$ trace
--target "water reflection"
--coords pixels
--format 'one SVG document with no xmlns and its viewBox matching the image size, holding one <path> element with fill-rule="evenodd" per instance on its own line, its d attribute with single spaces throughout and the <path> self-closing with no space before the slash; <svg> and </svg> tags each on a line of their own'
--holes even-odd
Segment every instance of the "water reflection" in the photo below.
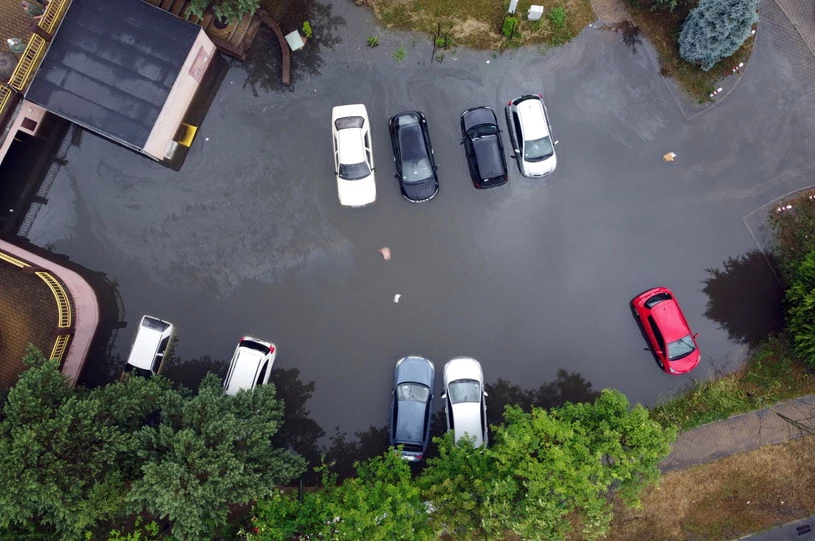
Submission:
<svg viewBox="0 0 815 541">
<path fill-rule="evenodd" d="M 729 340 L 750 345 L 755 345 L 770 333 L 781 330 L 783 323 L 783 309 L 782 304 L 783 292 L 762 253 L 756 249 L 735 258 L 730 258 L 724 262 L 721 269 L 716 268 L 706 269 L 710 276 L 704 283 L 703 291 L 708 297 L 705 315 L 720 325 L 728 334 Z"/>
<path fill-rule="evenodd" d="M 368 430 L 354 432 L 355 439 L 348 439 L 346 432 L 340 432 L 337 427 L 335 435 L 330 438 L 330 442 L 325 451 L 326 462 L 331 464 L 331 470 L 338 474 L 340 478 L 346 478 L 355 475 L 353 465 L 355 461 L 363 461 L 382 454 L 388 450 L 388 426 L 370 426 Z"/>
<path fill-rule="evenodd" d="M 323 64 L 322 53 L 324 48 L 333 49 L 341 40 L 338 34 L 338 28 L 347 24 L 345 19 L 332 13 L 332 6 L 306 0 L 305 2 L 288 2 L 284 1 L 277 4 L 274 9 L 266 9 L 279 24 L 284 34 L 301 28 L 303 21 L 309 21 L 313 32 L 313 37 L 308 40 L 304 48 L 291 53 L 291 85 L 287 87 L 281 83 L 281 61 L 278 41 L 271 30 L 264 27 L 258 32 L 255 41 L 244 62 L 231 61 L 231 66 L 245 68 L 247 75 L 244 87 L 250 87 L 255 96 L 259 95 L 258 88 L 266 92 L 292 91 L 297 82 L 307 76 L 319 75 Z M 290 9 L 285 9 L 288 4 Z"/>
<path fill-rule="evenodd" d="M 304 384 L 300 379 L 300 371 L 296 368 L 289 369 L 273 369 L 270 380 L 275 385 L 277 397 L 282 400 L 284 405 L 283 426 L 272 439 L 273 445 L 277 447 L 288 447 L 302 456 L 307 460 L 310 467 L 314 467 L 320 463 L 320 456 L 322 451 L 318 443 L 326 432 L 310 416 L 310 411 L 307 407 L 307 403 L 311 399 L 316 385 L 314 380 Z"/>
</svg>

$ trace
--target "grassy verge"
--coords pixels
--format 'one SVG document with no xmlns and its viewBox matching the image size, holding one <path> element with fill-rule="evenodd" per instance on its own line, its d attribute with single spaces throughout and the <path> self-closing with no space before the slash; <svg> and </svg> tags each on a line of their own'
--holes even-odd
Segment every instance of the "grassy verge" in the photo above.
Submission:
<svg viewBox="0 0 815 541">
<path fill-rule="evenodd" d="M 662 476 L 659 485 L 648 489 L 642 494 L 642 506 L 638 509 L 628 509 L 615 501 L 615 515 L 606 541 L 657 539 L 733 539 L 815 514 L 815 469 L 811 466 L 815 458 L 815 434 L 781 444 L 768 446 Z"/>
<path fill-rule="evenodd" d="M 555 0 L 544 2 L 544 17 L 539 21 L 526 21 L 527 10 L 532 3 L 541 4 L 539 0 L 520 0 L 516 12 L 519 19 L 516 36 L 511 39 L 504 38 L 501 32 L 508 1 L 482 0 L 473 0 L 465 2 L 458 0 L 355 0 L 370 6 L 378 18 L 389 28 L 421 32 L 435 36 L 440 26 L 442 33 L 452 37 L 453 44 L 482 50 L 497 49 L 533 44 L 555 44 L 564 43 L 579 33 L 586 25 L 594 20 L 595 16 L 589 0 Z M 565 10 L 565 25 L 558 27 L 547 15 L 557 6 Z"/>
<path fill-rule="evenodd" d="M 771 337 L 755 353 L 744 368 L 735 373 L 713 380 L 694 383 L 682 393 L 652 409 L 652 416 L 663 425 L 676 424 L 682 432 L 705 423 L 726 418 L 732 415 L 770 406 L 779 401 L 815 393 L 815 376 L 806 371 L 803 362 L 795 356 L 784 339 L 780 337 Z"/>
<path fill-rule="evenodd" d="M 657 50 L 659 57 L 661 74 L 675 79 L 689 95 L 700 102 L 710 100 L 709 95 L 716 87 L 717 81 L 732 74 L 733 67 L 741 62 L 746 62 L 750 55 L 754 39 L 749 39 L 730 57 L 717 63 L 712 69 L 706 72 L 696 66 L 685 61 L 679 56 L 678 40 L 682 24 L 690 10 L 697 5 L 697 1 L 681 2 L 673 12 L 665 10 L 652 11 L 650 6 L 637 0 L 627 0 L 630 14 L 635 23 Z"/>
</svg>

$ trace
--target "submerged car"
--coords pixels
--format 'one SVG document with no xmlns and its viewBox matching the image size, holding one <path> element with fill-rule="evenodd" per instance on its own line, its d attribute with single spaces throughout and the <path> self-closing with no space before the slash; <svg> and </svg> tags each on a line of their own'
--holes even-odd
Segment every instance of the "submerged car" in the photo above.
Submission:
<svg viewBox="0 0 815 541">
<path fill-rule="evenodd" d="M 171 323 L 149 315 L 144 315 L 141 320 L 127 361 L 124 367 L 124 373 L 130 373 L 141 376 L 148 377 L 162 372 L 166 353 L 174 331 L 174 327 Z"/>
<path fill-rule="evenodd" d="M 697 366 L 701 357 L 699 349 L 695 339 L 698 335 L 692 332 L 672 292 L 664 287 L 657 287 L 641 293 L 631 301 L 632 313 L 641 325 L 659 365 L 668 374 L 677 375 L 689 372 Z"/>
<path fill-rule="evenodd" d="M 374 203 L 376 199 L 376 189 L 374 173 L 374 166 L 369 123 L 366 109 L 363 104 L 354 104 L 334 107 L 332 111 L 332 138 L 335 168 L 339 200 L 343 206 L 362 207 Z"/>
<path fill-rule="evenodd" d="M 401 458 L 414 462 L 421 461 L 426 452 L 430 441 L 431 409 L 435 372 L 433 363 L 427 359 L 417 356 L 409 356 L 399 360 L 395 367 L 391 417 L 389 433 L 389 444 L 394 447 L 401 447 Z"/>
<path fill-rule="evenodd" d="M 411 202 L 425 202 L 433 198 L 438 192 L 439 184 L 436 172 L 437 168 L 434 157 L 425 115 L 417 111 L 398 113 L 389 120 L 389 128 L 393 149 L 396 171 L 395 175 L 399 182 L 402 195 Z"/>
<path fill-rule="evenodd" d="M 500 131 L 494 111 L 488 107 L 483 106 L 465 110 L 461 116 L 462 143 L 464 146 L 472 181 L 475 187 L 481 189 L 495 187 L 505 184 L 508 180 L 506 161 Z"/>
<path fill-rule="evenodd" d="M 523 95 L 507 103 L 505 110 L 506 118 L 509 136 L 520 173 L 524 176 L 530 178 L 547 176 L 553 172 L 558 164 L 552 137 L 552 132 L 542 95 L 537 94 Z"/>
<path fill-rule="evenodd" d="M 224 392 L 228 395 L 234 395 L 243 390 L 251 390 L 260 385 L 264 385 L 268 383 L 276 356 L 276 348 L 274 344 L 265 340 L 244 335 L 240 340 L 233 354 L 224 383 Z"/>
<path fill-rule="evenodd" d="M 445 415 L 447 423 L 447 429 L 454 431 L 454 438 L 456 442 L 464 438 L 469 438 L 475 447 L 486 446 L 488 442 L 488 434 L 485 398 L 487 394 L 484 389 L 482 368 L 477 360 L 467 357 L 459 357 L 451 360 L 444 366 L 444 392 L 441 398 L 445 400 Z"/>
</svg>

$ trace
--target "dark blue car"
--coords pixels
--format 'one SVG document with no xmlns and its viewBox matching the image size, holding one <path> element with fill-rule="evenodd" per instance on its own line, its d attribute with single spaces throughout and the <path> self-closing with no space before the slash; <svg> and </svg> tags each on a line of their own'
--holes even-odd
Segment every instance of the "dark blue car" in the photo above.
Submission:
<svg viewBox="0 0 815 541">
<path fill-rule="evenodd" d="M 424 202 L 430 200 L 437 194 L 439 187 L 437 172 L 437 166 L 435 162 L 426 119 L 423 113 L 416 111 L 410 111 L 397 114 L 390 119 L 389 128 L 392 144 L 396 169 L 395 176 L 399 181 L 402 195 L 411 202 Z"/>
<path fill-rule="evenodd" d="M 435 372 L 433 363 L 426 358 L 415 356 L 408 356 L 397 362 L 395 371 L 391 420 L 389 434 L 389 444 L 394 447 L 401 447 L 401 455 L 404 460 L 419 462 L 426 452 L 430 441 L 431 411 Z"/>
</svg>

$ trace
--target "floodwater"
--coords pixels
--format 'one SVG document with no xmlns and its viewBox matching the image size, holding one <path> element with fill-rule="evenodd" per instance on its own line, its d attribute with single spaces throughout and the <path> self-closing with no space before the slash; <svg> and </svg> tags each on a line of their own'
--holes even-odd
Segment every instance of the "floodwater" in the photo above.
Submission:
<svg viewBox="0 0 815 541">
<path fill-rule="evenodd" d="M 304 51 L 294 52 L 294 85 L 280 87 L 276 43 L 263 34 L 249 63 L 233 63 L 180 171 L 176 173 L 85 131 L 76 139 L 28 238 L 114 280 L 125 307 L 127 326 L 118 332 L 108 359 L 89 360 L 84 378 L 90 385 L 110 378 L 129 348 L 140 316 L 146 313 L 174 322 L 179 332 L 168 376 L 193 386 L 208 368 L 223 374 L 237 340 L 248 333 L 277 343 L 276 377 L 282 396 L 300 408 L 292 415 L 305 440 L 324 433 L 365 431 L 377 443 L 388 418 L 394 363 L 402 356 L 418 353 L 435 361 L 438 393 L 444 362 L 462 354 L 479 359 L 491 388 L 507 391 L 491 398 L 497 405 L 527 393 L 577 400 L 605 387 L 618 388 L 634 402 L 650 403 L 689 383 L 691 377 L 671 377 L 658 370 L 626 305 L 637 293 L 660 284 L 673 289 L 698 337 L 704 360 L 692 376 L 702 378 L 740 365 L 752 340 L 778 324 L 780 290 L 741 218 L 772 198 L 806 184 L 805 140 L 815 117 L 798 90 L 811 82 L 784 69 L 782 42 L 767 30 L 737 91 L 721 105 L 687 122 L 661 78 L 653 51 L 643 42 L 634 55 L 617 34 L 588 28 L 566 48 L 505 52 L 446 51 L 442 62 L 430 62 L 432 46 L 426 36 L 394 33 L 378 28 L 366 9 L 346 3 L 325 6 L 312 20 L 315 36 Z M 557 143 L 558 171 L 545 181 L 521 178 L 513 161 L 508 185 L 480 192 L 471 186 L 460 141 L 459 114 L 468 107 L 490 105 L 503 125 L 503 104 L 531 91 L 544 93 Z M 364 102 L 371 120 L 378 196 L 372 208 L 347 210 L 338 205 L 330 136 L 331 107 Z M 402 199 L 393 172 L 387 121 L 392 114 L 415 109 L 426 113 L 439 167 L 441 189 L 434 201 L 416 206 Z M 562 369 L 580 385 L 552 386 Z M 774 140 L 753 135 L 756 125 L 775 134 Z M 368 35 L 379 36 L 379 47 L 365 47 Z M 660 159 L 669 150 L 678 154 L 672 165 Z M 731 270 L 738 274 L 736 290 L 727 287 Z M 385 262 L 378 249 L 389 247 L 393 257 Z M 404 60 L 393 58 L 401 46 Z"/>
</svg>

